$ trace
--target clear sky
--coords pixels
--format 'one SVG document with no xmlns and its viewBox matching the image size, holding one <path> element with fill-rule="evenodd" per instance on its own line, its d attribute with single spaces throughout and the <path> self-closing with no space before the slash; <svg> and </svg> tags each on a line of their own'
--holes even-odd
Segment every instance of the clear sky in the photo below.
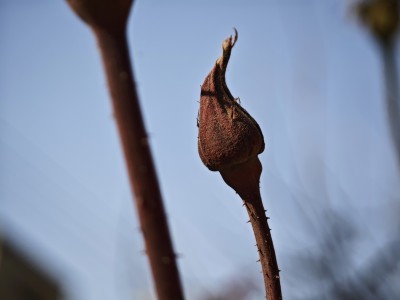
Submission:
<svg viewBox="0 0 400 300">
<path fill-rule="evenodd" d="M 253 235 L 240 199 L 222 180 L 219 174 L 208 171 L 198 158 L 196 117 L 199 106 L 200 86 L 221 52 L 221 43 L 236 27 L 240 35 L 227 70 L 227 84 L 233 94 L 260 124 L 266 140 L 266 150 L 260 157 L 264 166 L 261 187 L 282 274 L 283 293 L 290 299 L 307 294 L 307 288 L 296 290 L 301 281 L 291 276 L 293 254 L 312 252 L 326 223 L 323 216 L 337 210 L 363 232 L 352 252 L 352 266 L 358 266 L 377 249 L 368 244 L 382 244 L 389 235 L 386 228 L 399 217 L 391 202 L 399 196 L 399 176 L 387 129 L 380 59 L 373 41 L 351 12 L 349 6 L 353 1 L 337 0 L 183 1 L 137 0 L 134 5 L 129 24 L 129 41 L 139 95 L 163 194 L 176 251 L 180 254 L 179 264 L 187 299 L 198 299 L 216 293 L 230 280 L 247 275 L 262 285 Z M 72 12 L 64 1 L 0 0 L 0 231 L 63 282 L 69 299 L 85 300 L 104 299 L 155 299 L 129 185 L 97 47 L 92 33 Z"/>
</svg>

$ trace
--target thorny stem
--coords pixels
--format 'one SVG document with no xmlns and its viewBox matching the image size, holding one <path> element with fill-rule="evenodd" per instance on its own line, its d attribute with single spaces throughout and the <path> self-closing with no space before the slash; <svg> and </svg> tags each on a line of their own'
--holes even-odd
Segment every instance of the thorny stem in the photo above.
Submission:
<svg viewBox="0 0 400 300">
<path fill-rule="evenodd" d="M 145 248 L 150 264 L 158 300 L 183 300 L 184 298 L 172 243 L 169 232 L 161 194 L 142 116 L 130 59 L 126 34 L 127 21 L 133 0 L 67 0 L 69 5 L 82 20 L 87 23 L 96 36 L 104 66 L 115 117 L 121 140 L 129 176 L 145 244 Z"/>
<path fill-rule="evenodd" d="M 96 28 L 94 31 L 98 41 L 105 68 L 116 119 L 120 134 L 133 190 L 135 195 L 136 205 L 145 242 L 146 252 L 148 256 L 159 300 L 179 300 L 184 299 L 174 253 L 160 191 L 154 166 L 150 151 L 147 135 L 145 131 L 132 72 L 125 32 L 110 33 Z"/>
<path fill-rule="evenodd" d="M 256 244 L 259 254 L 259 258 L 262 268 L 265 287 L 266 295 L 269 300 L 282 300 L 279 270 L 276 257 L 272 238 L 266 215 L 259 189 L 259 180 L 262 170 L 261 161 L 256 157 L 238 166 L 233 167 L 228 170 L 220 171 L 224 181 L 236 191 L 242 199 L 247 210 L 256 240 Z"/>
<path fill-rule="evenodd" d="M 265 211 L 260 194 L 256 195 L 256 194 L 251 198 L 242 200 L 243 201 L 248 213 L 255 237 L 257 244 L 257 249 L 259 253 L 260 262 L 262 266 L 263 275 L 268 299 L 282 299 L 281 293 L 279 272 L 272 238 Z"/>
</svg>

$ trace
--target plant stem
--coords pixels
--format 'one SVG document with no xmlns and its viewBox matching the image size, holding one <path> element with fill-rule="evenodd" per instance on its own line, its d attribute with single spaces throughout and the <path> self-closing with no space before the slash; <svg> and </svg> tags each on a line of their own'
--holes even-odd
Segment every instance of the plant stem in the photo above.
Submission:
<svg viewBox="0 0 400 300">
<path fill-rule="evenodd" d="M 279 272 L 271 234 L 264 208 L 261 197 L 259 192 L 249 199 L 243 199 L 243 201 L 248 213 L 255 237 L 259 254 L 260 261 L 262 268 L 265 286 L 268 299 L 275 300 L 282 299 Z"/>
<path fill-rule="evenodd" d="M 395 46 L 395 40 L 390 40 L 388 41 L 378 41 L 379 46 L 381 51 L 380 51 L 383 63 L 383 68 L 385 81 L 386 93 L 386 106 L 388 117 L 389 127 L 396 155 L 397 163 L 400 171 L 400 99 L 398 81 L 398 77 L 396 63 Z"/>
<path fill-rule="evenodd" d="M 104 66 L 115 117 L 120 136 L 128 170 L 132 191 L 133 191 L 141 228 L 144 238 L 146 251 L 150 264 L 157 295 L 159 300 L 179 300 L 184 299 L 174 253 L 162 200 L 161 194 L 152 158 L 134 81 L 126 36 L 127 22 L 133 0 L 66 0 L 71 8 L 93 31 L 97 39 Z"/>
<path fill-rule="evenodd" d="M 249 215 L 256 241 L 263 274 L 266 295 L 269 300 L 282 300 L 279 271 L 271 234 L 260 193 L 259 185 L 259 181 L 262 170 L 261 163 L 257 156 L 242 164 L 230 167 L 220 171 L 224 181 L 236 191 L 242 199 Z"/>
<path fill-rule="evenodd" d="M 124 152 L 131 184 L 135 197 L 137 210 L 145 242 L 145 248 L 149 259 L 157 294 L 159 300 L 179 300 L 184 299 L 172 244 L 158 182 L 143 121 L 131 66 L 125 30 L 114 32 L 96 28 L 92 28 L 96 36 L 100 49 L 107 77 L 107 80 Z"/>
</svg>

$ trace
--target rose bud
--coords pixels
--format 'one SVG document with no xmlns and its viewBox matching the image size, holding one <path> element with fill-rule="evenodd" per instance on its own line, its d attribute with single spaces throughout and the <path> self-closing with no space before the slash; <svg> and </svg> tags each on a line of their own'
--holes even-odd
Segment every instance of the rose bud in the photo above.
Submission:
<svg viewBox="0 0 400 300">
<path fill-rule="evenodd" d="M 258 188 L 259 179 L 261 172 L 261 165 L 258 159 L 258 154 L 262 153 L 265 147 L 263 135 L 259 126 L 253 118 L 238 102 L 232 95 L 226 84 L 225 76 L 226 70 L 230 57 L 231 51 L 237 40 L 237 32 L 235 28 L 235 38 L 231 36 L 225 40 L 222 45 L 223 52 L 221 57 L 217 60 L 213 68 L 204 81 L 201 87 L 200 109 L 198 119 L 199 134 L 198 139 L 198 149 L 201 160 L 211 171 L 220 171 L 226 183 L 242 196 L 243 193 L 248 194 L 237 185 L 244 185 L 243 178 L 237 178 L 236 173 L 242 177 L 254 177 L 251 183 L 256 183 Z"/>
</svg>

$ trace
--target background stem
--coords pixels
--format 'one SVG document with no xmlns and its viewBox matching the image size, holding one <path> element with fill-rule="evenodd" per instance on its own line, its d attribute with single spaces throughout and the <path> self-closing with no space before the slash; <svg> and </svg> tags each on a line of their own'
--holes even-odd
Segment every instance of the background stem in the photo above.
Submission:
<svg viewBox="0 0 400 300">
<path fill-rule="evenodd" d="M 392 138 L 393 143 L 396 154 L 398 168 L 400 171 L 400 99 L 398 83 L 398 79 L 395 50 L 395 40 L 390 40 L 388 41 L 378 41 L 379 46 L 383 64 L 384 78 L 385 80 L 386 106 L 388 117 L 389 127 Z"/>
<path fill-rule="evenodd" d="M 116 120 L 123 147 L 131 184 L 133 191 L 139 219 L 145 242 L 145 248 L 149 259 L 157 294 L 159 300 L 179 300 L 184 299 L 172 244 L 157 178 L 149 146 L 148 139 L 144 126 L 133 76 L 128 49 L 125 29 L 112 32 L 95 28 L 94 31 L 100 48 Z"/>
</svg>

